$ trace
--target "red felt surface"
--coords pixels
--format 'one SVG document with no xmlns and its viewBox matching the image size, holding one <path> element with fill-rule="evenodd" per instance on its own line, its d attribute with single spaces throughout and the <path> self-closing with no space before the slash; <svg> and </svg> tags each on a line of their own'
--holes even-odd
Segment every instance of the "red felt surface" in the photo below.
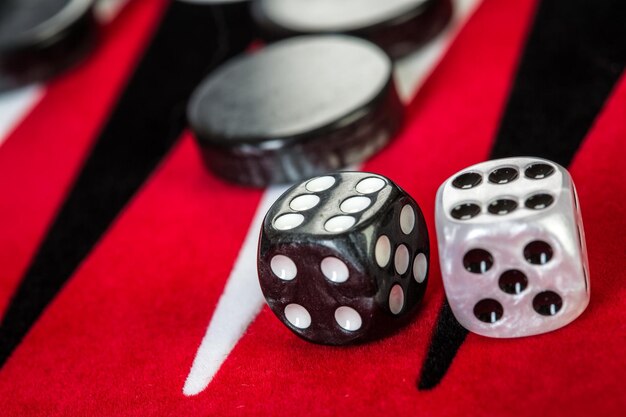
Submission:
<svg viewBox="0 0 626 417">
<path fill-rule="evenodd" d="M 0 199 L 0 264 L 2 268 L 2 278 L 0 282 L 0 311 L 4 311 L 9 297 L 25 269 L 46 229 L 52 219 L 80 166 L 126 79 L 162 9 L 162 2 L 137 2 L 104 30 L 102 42 L 97 51 L 86 61 L 64 74 L 48 85 L 42 99 L 23 122 L 10 135 L 2 146 L 0 153 L 0 191 L 5 198 Z"/>
<path fill-rule="evenodd" d="M 418 391 L 415 386 L 443 297 L 434 241 L 433 209 L 436 187 L 451 174 L 488 156 L 535 5 L 533 1 L 508 2 L 487 0 L 476 12 L 411 105 L 408 126 L 392 145 L 365 165 L 365 169 L 387 175 L 415 197 L 425 213 L 431 231 L 433 255 L 430 283 L 419 319 L 397 335 L 381 341 L 356 347 L 334 348 L 309 344 L 296 338 L 264 307 L 207 389 L 195 397 L 185 397 L 181 390 L 197 349 L 236 258 L 262 192 L 240 188 L 218 180 L 203 169 L 191 136 L 187 133 L 105 235 L 0 371 L 0 415 L 313 415 L 504 416 L 512 415 L 619 416 L 626 407 L 624 392 L 626 325 L 622 315 L 626 308 L 624 237 L 626 230 L 626 167 L 622 162 L 626 132 L 626 79 L 622 79 L 574 160 L 571 171 L 578 188 L 590 255 L 591 302 L 587 311 L 569 327 L 541 336 L 509 340 L 490 339 L 470 334 L 443 381 L 430 392 Z M 161 9 L 161 3 L 134 2 L 107 31 L 103 45 L 88 62 L 51 86 L 39 105 L 0 149 L 0 194 L 10 198 L 0 200 L 0 263 L 2 270 L 0 298 L 3 308 L 65 193 L 137 53 Z"/>
</svg>

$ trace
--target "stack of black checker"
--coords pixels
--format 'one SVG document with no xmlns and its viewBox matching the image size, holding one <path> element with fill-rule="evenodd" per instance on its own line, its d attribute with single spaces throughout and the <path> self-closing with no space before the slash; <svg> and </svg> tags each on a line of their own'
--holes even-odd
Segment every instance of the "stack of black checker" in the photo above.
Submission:
<svg viewBox="0 0 626 417">
<path fill-rule="evenodd" d="M 232 59 L 208 76 L 193 94 L 188 107 L 188 119 L 200 146 L 205 165 L 217 175 L 229 181 L 243 185 L 260 187 L 277 183 L 288 183 L 360 163 L 376 153 L 392 140 L 402 126 L 405 112 L 393 79 L 393 59 L 401 57 L 417 49 L 445 27 L 451 16 L 452 9 L 450 0 L 392 0 L 383 2 L 376 0 L 261 0 L 251 3 L 251 11 L 261 37 L 272 44 L 259 50 Z"/>
<path fill-rule="evenodd" d="M 0 91 L 20 86 L 25 84 L 50 78 L 72 65 L 87 54 L 95 42 L 97 33 L 97 27 L 94 15 L 94 0 L 3 0 L 0 6 Z"/>
</svg>

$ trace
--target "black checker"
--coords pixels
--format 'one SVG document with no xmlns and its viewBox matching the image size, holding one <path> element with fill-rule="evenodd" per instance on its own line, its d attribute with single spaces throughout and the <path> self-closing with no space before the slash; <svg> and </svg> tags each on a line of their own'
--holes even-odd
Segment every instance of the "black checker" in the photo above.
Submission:
<svg viewBox="0 0 626 417">
<path fill-rule="evenodd" d="M 93 12 L 94 0 L 3 0 L 0 6 L 0 90 L 14 88 L 28 83 L 45 80 L 63 71 L 85 56 L 95 43 L 97 32 L 97 26 Z"/>
<path fill-rule="evenodd" d="M 253 15 L 264 35 L 270 39 L 278 39 L 291 36 L 322 33 L 343 33 L 365 38 L 377 44 L 395 58 L 403 56 L 418 48 L 437 34 L 445 27 L 452 15 L 452 2 L 448 0 L 276 0 L 259 0 L 252 3 Z"/>
<path fill-rule="evenodd" d="M 218 175 L 230 181 L 251 186 L 264 186 L 274 183 L 293 182 L 362 162 L 385 146 L 401 127 L 404 113 L 392 76 L 393 64 L 380 48 L 361 39 L 339 35 L 324 35 L 293 38 L 272 45 L 256 53 L 235 58 L 206 79 L 194 93 L 188 109 L 188 118 L 201 147 L 205 164 Z"/>
</svg>

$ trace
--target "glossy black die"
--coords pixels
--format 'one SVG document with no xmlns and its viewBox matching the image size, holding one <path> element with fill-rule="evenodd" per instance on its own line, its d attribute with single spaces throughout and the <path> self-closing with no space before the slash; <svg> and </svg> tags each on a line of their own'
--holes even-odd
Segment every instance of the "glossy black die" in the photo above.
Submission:
<svg viewBox="0 0 626 417">
<path fill-rule="evenodd" d="M 425 291 L 429 266 L 429 241 L 426 226 L 420 209 L 412 198 L 387 178 L 374 174 L 358 172 L 343 172 L 313 178 L 291 188 L 276 201 L 266 216 L 260 236 L 258 266 L 260 284 L 269 306 L 279 319 L 298 336 L 315 343 L 339 345 L 376 339 L 394 331 L 405 324 L 416 314 L 418 304 Z"/>
</svg>

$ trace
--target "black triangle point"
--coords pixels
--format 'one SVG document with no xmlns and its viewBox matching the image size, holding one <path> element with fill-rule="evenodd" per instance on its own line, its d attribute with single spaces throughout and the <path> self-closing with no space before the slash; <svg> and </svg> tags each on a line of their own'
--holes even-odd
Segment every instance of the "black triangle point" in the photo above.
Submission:
<svg viewBox="0 0 626 417">
<path fill-rule="evenodd" d="M 569 165 L 622 73 L 626 63 L 626 2 L 619 0 L 596 2 L 584 0 L 547 0 L 540 3 L 527 41 L 511 92 L 490 157 L 494 159 L 512 156 L 531 156 L 547 158 L 564 166 Z M 467 333 L 456 321 L 446 301 L 440 312 L 417 385 L 420 390 L 433 389 L 443 380 L 463 342 Z"/>
<path fill-rule="evenodd" d="M 246 2 L 217 5 L 204 5 L 173 0 L 168 6 L 150 44 L 131 77 L 115 109 L 96 142 L 78 177 L 30 264 L 10 302 L 0 325 L 0 366 L 1 368 L 31 328 L 126 205 L 171 148 L 186 126 L 185 109 L 188 98 L 196 86 L 211 69 L 232 55 L 245 49 L 252 37 L 248 6 Z"/>
</svg>

